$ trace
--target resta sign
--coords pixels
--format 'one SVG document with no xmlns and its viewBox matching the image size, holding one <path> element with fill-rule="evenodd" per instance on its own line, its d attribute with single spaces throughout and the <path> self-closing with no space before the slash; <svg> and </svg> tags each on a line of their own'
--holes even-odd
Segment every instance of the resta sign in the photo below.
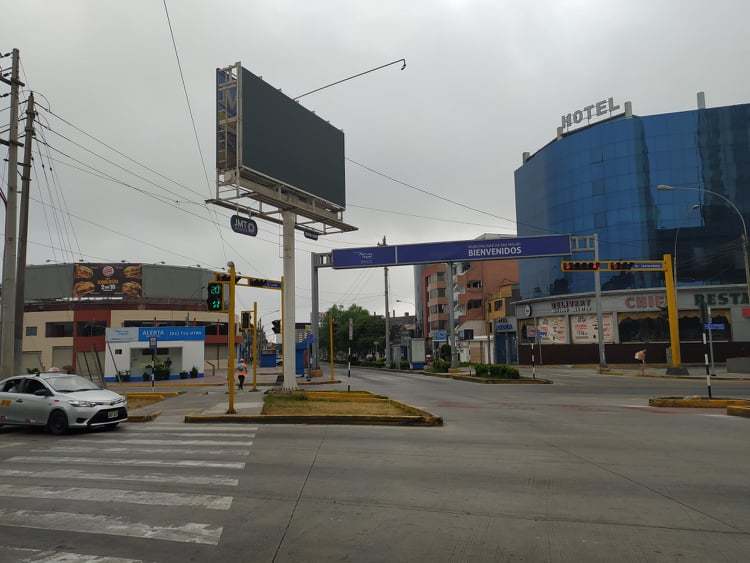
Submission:
<svg viewBox="0 0 750 563">
<path fill-rule="evenodd" d="M 583 122 L 584 116 L 589 121 L 594 117 L 599 117 L 607 114 L 611 114 L 621 108 L 615 104 L 611 96 L 607 99 L 601 100 L 593 104 L 586 106 L 582 109 L 561 116 L 562 128 L 568 128 Z"/>
</svg>

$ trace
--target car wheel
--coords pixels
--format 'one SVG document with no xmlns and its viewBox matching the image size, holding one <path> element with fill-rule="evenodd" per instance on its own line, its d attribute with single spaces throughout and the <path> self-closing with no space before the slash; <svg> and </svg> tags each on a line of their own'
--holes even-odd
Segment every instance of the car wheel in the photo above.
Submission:
<svg viewBox="0 0 750 563">
<path fill-rule="evenodd" d="M 48 430 L 54 435 L 61 435 L 66 433 L 68 429 L 68 422 L 67 417 L 64 412 L 57 410 L 58 411 L 53 411 L 50 415 L 47 425 Z"/>
</svg>

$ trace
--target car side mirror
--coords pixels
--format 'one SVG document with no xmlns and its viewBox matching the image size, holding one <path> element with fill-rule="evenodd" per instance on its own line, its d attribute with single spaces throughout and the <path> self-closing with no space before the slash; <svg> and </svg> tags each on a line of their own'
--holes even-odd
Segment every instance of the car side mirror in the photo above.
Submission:
<svg viewBox="0 0 750 563">
<path fill-rule="evenodd" d="M 44 389 L 38 389 L 34 394 L 35 396 L 46 397 L 51 395 L 51 394 L 48 390 Z"/>
</svg>

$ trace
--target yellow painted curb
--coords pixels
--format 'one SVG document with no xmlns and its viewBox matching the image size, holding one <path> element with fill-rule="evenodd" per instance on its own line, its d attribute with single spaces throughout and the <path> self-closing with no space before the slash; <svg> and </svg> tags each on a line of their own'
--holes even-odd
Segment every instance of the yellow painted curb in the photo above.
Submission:
<svg viewBox="0 0 750 563">
<path fill-rule="evenodd" d="M 151 393 L 147 392 L 130 392 L 126 394 L 127 398 L 132 399 L 141 399 L 160 398 L 157 400 L 162 400 L 166 398 L 179 396 L 184 393 L 176 392 L 155 392 Z"/>
<path fill-rule="evenodd" d="M 649 406 L 655 407 L 678 408 L 726 408 L 730 406 L 750 406 L 750 400 L 721 398 L 713 399 L 702 398 L 698 397 L 694 398 L 690 397 L 686 398 L 676 397 L 666 397 L 662 398 L 655 398 L 649 399 Z"/>
<path fill-rule="evenodd" d="M 727 415 L 735 416 L 746 417 L 750 418 L 750 407 L 746 406 L 727 406 Z"/>
</svg>

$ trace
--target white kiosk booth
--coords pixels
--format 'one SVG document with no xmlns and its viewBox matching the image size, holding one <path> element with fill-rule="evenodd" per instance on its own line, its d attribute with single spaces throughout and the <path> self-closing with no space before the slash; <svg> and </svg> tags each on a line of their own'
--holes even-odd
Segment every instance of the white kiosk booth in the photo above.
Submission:
<svg viewBox="0 0 750 563">
<path fill-rule="evenodd" d="M 161 327 L 140 327 L 106 328 L 105 373 L 105 381 L 150 381 L 150 377 L 154 358 L 156 359 L 157 370 L 156 379 L 175 379 L 204 376 L 205 327 L 201 326 L 188 327 L 165 326 Z M 154 337 L 156 341 L 156 352 L 152 351 L 151 342 Z"/>
</svg>

